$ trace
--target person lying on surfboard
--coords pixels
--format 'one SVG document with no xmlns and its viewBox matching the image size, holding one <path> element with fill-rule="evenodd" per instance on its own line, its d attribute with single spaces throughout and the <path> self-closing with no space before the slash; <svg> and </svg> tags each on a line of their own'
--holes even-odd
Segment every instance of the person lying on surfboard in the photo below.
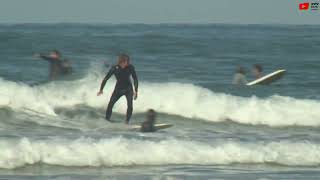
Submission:
<svg viewBox="0 0 320 180">
<path fill-rule="evenodd" d="M 116 85 L 109 102 L 106 111 L 106 120 L 111 122 L 111 119 L 112 111 L 114 104 L 121 98 L 119 97 L 125 96 L 127 100 L 126 124 L 129 124 L 130 119 L 132 115 L 133 107 L 133 99 L 135 100 L 137 99 L 138 91 L 138 80 L 136 72 L 134 66 L 130 64 L 130 58 L 127 54 L 122 54 L 118 56 L 118 64 L 111 67 L 109 71 L 103 80 L 100 87 L 100 91 L 96 94 L 99 96 L 103 94 L 103 90 L 106 83 L 110 78 L 113 74 L 116 78 Z M 134 91 L 132 85 L 130 78 L 132 76 L 134 83 Z"/>
<path fill-rule="evenodd" d="M 155 125 L 156 117 L 156 113 L 153 109 L 149 109 L 147 112 L 146 116 L 146 120 L 141 124 L 141 128 L 140 131 L 143 132 L 155 132 L 156 130 L 155 126 L 153 125 Z"/>
<path fill-rule="evenodd" d="M 262 77 L 263 77 L 262 70 L 263 72 L 263 69 L 261 65 L 257 64 L 256 63 L 253 67 L 253 73 L 256 79 L 258 79 Z"/>
</svg>

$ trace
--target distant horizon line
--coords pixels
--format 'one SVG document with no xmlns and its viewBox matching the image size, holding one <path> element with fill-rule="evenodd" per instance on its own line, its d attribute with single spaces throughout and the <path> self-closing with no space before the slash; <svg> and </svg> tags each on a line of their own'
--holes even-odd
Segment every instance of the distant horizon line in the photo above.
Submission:
<svg viewBox="0 0 320 180">
<path fill-rule="evenodd" d="M 180 22 L 160 23 L 133 23 L 135 22 L 127 23 L 120 23 L 102 22 L 0 22 L 0 25 L 59 25 L 68 24 L 73 25 L 71 24 L 78 25 L 240 25 L 244 26 L 255 25 L 262 25 L 271 26 L 269 25 L 278 26 L 319 26 L 320 24 L 304 24 L 284 23 L 209 23 L 211 22 L 205 23 L 193 23 L 195 22 L 190 23 Z"/>
</svg>

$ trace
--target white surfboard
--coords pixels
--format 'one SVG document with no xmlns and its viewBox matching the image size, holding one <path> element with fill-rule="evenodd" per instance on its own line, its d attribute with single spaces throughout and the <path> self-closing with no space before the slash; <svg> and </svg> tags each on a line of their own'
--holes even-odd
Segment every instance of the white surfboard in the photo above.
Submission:
<svg viewBox="0 0 320 180">
<path fill-rule="evenodd" d="M 264 76 L 258 79 L 251 82 L 247 83 L 248 86 L 257 85 L 267 85 L 272 83 L 280 79 L 285 75 L 286 71 L 287 70 L 282 69 L 280 70 L 278 70 L 274 72 Z"/>
<path fill-rule="evenodd" d="M 173 126 L 172 124 L 155 124 L 154 126 L 156 130 L 159 130 L 169 128 Z M 136 131 L 140 131 L 141 127 L 141 125 L 130 125 L 129 129 L 132 130 Z"/>
</svg>

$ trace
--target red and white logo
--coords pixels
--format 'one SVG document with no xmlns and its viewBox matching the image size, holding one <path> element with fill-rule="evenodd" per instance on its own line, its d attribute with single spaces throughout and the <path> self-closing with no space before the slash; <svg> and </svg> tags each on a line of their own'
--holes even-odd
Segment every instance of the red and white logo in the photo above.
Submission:
<svg viewBox="0 0 320 180">
<path fill-rule="evenodd" d="M 299 6 L 299 10 L 308 10 L 309 8 L 309 4 L 311 3 L 300 3 Z"/>
</svg>

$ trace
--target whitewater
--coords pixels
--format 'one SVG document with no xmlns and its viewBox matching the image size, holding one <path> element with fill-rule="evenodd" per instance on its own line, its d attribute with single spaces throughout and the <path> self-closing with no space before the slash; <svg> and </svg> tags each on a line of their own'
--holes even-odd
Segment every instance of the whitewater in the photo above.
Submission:
<svg viewBox="0 0 320 180">
<path fill-rule="evenodd" d="M 320 144 L 313 143 L 299 142 L 292 143 L 287 141 L 281 142 L 259 143 L 254 144 L 250 143 L 228 142 L 223 143 L 219 142 L 213 145 L 196 142 L 185 141 L 173 139 L 157 141 L 158 142 L 118 137 L 110 139 L 98 139 L 82 138 L 74 140 L 59 139 L 47 140 L 32 140 L 25 138 L 7 141 L 3 140 L 0 141 L 0 146 L 2 150 L 0 154 L 0 167 L 9 169 L 38 163 L 42 163 L 50 165 L 71 166 L 91 166 L 95 167 L 104 166 L 124 166 L 147 165 L 193 164 L 204 165 L 225 165 L 237 163 L 250 164 L 266 163 L 290 166 L 316 166 L 320 164 Z"/>
<path fill-rule="evenodd" d="M 151 108 L 163 113 L 201 120 L 215 122 L 219 122 L 229 120 L 239 123 L 255 125 L 282 126 L 319 126 L 320 122 L 320 113 L 318 113 L 320 108 L 320 100 L 300 99 L 290 97 L 275 95 L 264 98 L 259 98 L 255 96 L 249 97 L 240 97 L 224 93 L 217 93 L 208 89 L 191 84 L 169 82 L 167 83 L 160 83 L 140 82 L 139 100 L 135 102 L 135 113 L 142 113 Z M 36 86 L 32 86 L 25 84 L 12 82 L 0 79 L 0 106 L 11 108 L 18 111 L 22 111 L 26 109 L 30 109 L 44 114 L 55 115 L 54 109 L 59 107 L 70 108 L 77 105 L 85 105 L 94 108 L 105 108 L 107 100 L 109 99 L 113 90 L 114 81 L 109 82 L 105 91 L 107 95 L 102 98 L 98 98 L 95 93 L 98 92 L 100 82 L 103 76 L 89 75 L 82 79 L 71 82 L 52 82 L 48 84 Z M 115 108 L 114 111 L 122 114 L 126 112 L 126 104 L 123 99 Z"/>
</svg>

